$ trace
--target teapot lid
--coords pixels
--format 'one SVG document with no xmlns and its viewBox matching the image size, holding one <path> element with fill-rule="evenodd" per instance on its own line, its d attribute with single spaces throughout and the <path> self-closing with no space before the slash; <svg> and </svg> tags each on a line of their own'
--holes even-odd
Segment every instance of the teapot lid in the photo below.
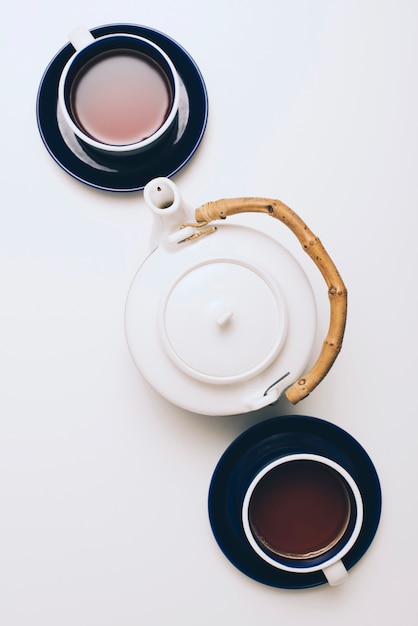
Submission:
<svg viewBox="0 0 418 626">
<path fill-rule="evenodd" d="M 133 279 L 126 301 L 125 327 L 128 344 L 136 365 L 147 380 L 159 393 L 175 404 L 190 411 L 212 415 L 228 415 L 245 413 L 272 403 L 300 376 L 310 359 L 316 332 L 316 304 L 310 283 L 300 264 L 287 249 L 265 232 L 238 222 L 229 223 L 221 222 L 213 234 L 183 243 L 162 244 L 148 256 Z"/>
<path fill-rule="evenodd" d="M 175 364 L 190 376 L 199 380 L 220 384 L 238 382 L 253 376 L 266 368 L 276 358 L 286 334 L 287 317 L 285 303 L 280 290 L 263 270 L 242 260 L 221 259 L 201 262 L 182 273 L 168 289 L 161 307 L 160 330 L 165 349 Z"/>
</svg>

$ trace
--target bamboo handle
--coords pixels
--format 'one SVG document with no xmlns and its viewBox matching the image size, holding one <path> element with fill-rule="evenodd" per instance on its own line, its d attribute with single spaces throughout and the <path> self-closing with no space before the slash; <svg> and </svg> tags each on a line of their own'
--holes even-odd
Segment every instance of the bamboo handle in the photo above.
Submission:
<svg viewBox="0 0 418 626">
<path fill-rule="evenodd" d="M 265 213 L 279 220 L 293 232 L 300 242 L 304 250 L 316 264 L 323 276 L 327 285 L 330 305 L 330 320 L 328 332 L 319 355 L 316 361 L 308 372 L 285 391 L 285 395 L 291 403 L 295 404 L 307 396 L 322 380 L 331 368 L 341 349 L 345 329 L 347 312 L 347 290 L 335 265 L 320 241 L 294 211 L 280 201 L 261 198 L 236 198 L 234 199 L 224 199 L 207 203 L 196 209 L 195 214 L 196 219 L 199 224 L 206 224 L 214 220 L 225 219 L 229 216 L 244 212 L 254 212 Z"/>
</svg>

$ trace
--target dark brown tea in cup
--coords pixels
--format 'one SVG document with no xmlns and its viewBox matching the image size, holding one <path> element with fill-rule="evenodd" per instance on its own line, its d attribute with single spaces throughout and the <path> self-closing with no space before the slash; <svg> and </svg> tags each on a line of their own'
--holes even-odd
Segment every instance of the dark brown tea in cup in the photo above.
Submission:
<svg viewBox="0 0 418 626">
<path fill-rule="evenodd" d="M 117 49 L 98 55 L 80 70 L 73 81 L 70 93 L 70 104 L 71 112 L 78 126 L 88 135 L 101 143 L 115 145 L 126 145 L 140 142 L 152 135 L 163 125 L 169 114 L 172 103 L 172 91 L 168 80 L 161 68 L 149 57 L 135 50 Z"/>
<path fill-rule="evenodd" d="M 294 460 L 276 466 L 263 477 L 254 489 L 249 506 L 249 521 L 254 536 L 261 547 L 274 555 L 295 559 L 304 559 L 320 555 L 333 547 L 343 535 L 349 524 L 351 504 L 348 490 L 341 476 L 332 468 L 322 463 L 311 460 Z"/>
</svg>

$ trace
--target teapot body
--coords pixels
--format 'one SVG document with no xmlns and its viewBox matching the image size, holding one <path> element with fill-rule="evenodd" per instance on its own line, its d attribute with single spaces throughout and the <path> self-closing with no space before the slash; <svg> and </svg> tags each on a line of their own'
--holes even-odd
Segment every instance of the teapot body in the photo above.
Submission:
<svg viewBox="0 0 418 626">
<path fill-rule="evenodd" d="M 144 192 L 147 203 L 157 218 L 153 236 L 153 245 L 159 244 L 144 261 L 134 278 L 127 297 L 125 320 L 126 336 L 131 353 L 138 368 L 151 385 L 162 395 L 175 404 L 193 412 L 214 415 L 240 414 L 259 409 L 278 400 L 282 393 L 300 376 L 310 359 L 316 334 L 317 320 L 315 299 L 310 282 L 300 264 L 286 248 L 267 234 L 242 224 L 221 222 L 196 237 L 191 226 L 179 229 L 179 224 L 190 216 L 190 211 L 182 202 L 175 185 L 164 178 L 151 182 Z"/>
</svg>

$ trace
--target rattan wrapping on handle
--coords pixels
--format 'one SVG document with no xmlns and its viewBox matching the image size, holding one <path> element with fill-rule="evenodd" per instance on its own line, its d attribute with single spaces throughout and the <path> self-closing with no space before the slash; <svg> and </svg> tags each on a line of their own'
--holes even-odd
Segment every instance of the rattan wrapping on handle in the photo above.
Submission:
<svg viewBox="0 0 418 626">
<path fill-rule="evenodd" d="M 347 290 L 335 265 L 320 241 L 294 211 L 280 201 L 262 198 L 232 198 L 206 203 L 195 211 L 197 225 L 202 226 L 214 220 L 224 219 L 232 215 L 245 212 L 255 212 L 264 213 L 277 219 L 287 226 L 299 240 L 304 250 L 316 264 L 323 276 L 327 285 L 330 305 L 330 320 L 328 332 L 319 355 L 311 369 L 285 391 L 285 395 L 291 403 L 295 404 L 307 396 L 322 380 L 331 368 L 341 349 L 345 329 L 347 313 Z"/>
</svg>

